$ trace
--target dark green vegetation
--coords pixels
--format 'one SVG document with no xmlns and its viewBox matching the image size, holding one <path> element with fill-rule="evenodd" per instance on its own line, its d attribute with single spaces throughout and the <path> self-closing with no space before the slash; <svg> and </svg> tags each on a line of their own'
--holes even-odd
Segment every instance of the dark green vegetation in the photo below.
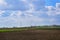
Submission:
<svg viewBox="0 0 60 40">
<path fill-rule="evenodd" d="M 18 27 L 8 28 L 0 28 L 0 32 L 8 32 L 19 31 L 30 30 L 60 30 L 60 25 L 54 25 L 50 26 L 34 26 L 28 27 L 24 27 L 16 28 Z"/>
</svg>

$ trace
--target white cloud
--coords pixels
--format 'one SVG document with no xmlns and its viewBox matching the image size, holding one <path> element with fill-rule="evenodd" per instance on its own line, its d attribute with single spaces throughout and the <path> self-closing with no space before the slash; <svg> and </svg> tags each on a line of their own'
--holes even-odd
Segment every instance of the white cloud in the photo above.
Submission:
<svg viewBox="0 0 60 40">
<path fill-rule="evenodd" d="M 2 25 L 7 27 L 8 26 L 12 26 L 10 27 L 17 26 L 19 27 L 20 26 L 26 26 L 37 25 L 41 22 L 45 20 L 41 18 L 39 18 L 36 16 L 32 15 L 32 13 L 29 13 L 28 11 L 28 13 L 24 11 L 11 11 L 11 13 L 10 11 L 11 15 L 7 17 L 1 17 L 0 19 L 1 27 Z M 23 17 L 21 17 L 22 14 L 26 15 Z M 15 15 L 15 16 L 14 17 L 14 15 Z M 3 22 L 3 20 L 4 20 L 4 21 Z"/>
<path fill-rule="evenodd" d="M 52 18 L 48 20 L 52 23 L 53 23 L 57 20 L 54 18 Z"/>
<path fill-rule="evenodd" d="M 56 12 L 57 15 L 60 15 L 60 12 Z"/>
<path fill-rule="evenodd" d="M 35 23 L 40 24 L 36 22 L 42 22 L 43 20 L 44 19 L 40 18 L 34 16 L 30 17 L 26 17 L 22 18 L 24 17 L 19 17 L 17 18 L 13 16 L 8 16 L 10 17 L 0 18 L 1 19 L 0 22 L 3 26 L 8 26 L 9 25 L 13 27 L 13 26 L 17 26 L 17 27 L 22 26 L 26 26 L 30 25 L 28 26 L 35 25 L 37 24 Z M 4 21 L 3 22 L 3 20 L 4 20 Z"/>
<path fill-rule="evenodd" d="M 47 12 L 48 16 L 53 16 L 60 15 L 60 3 L 56 3 L 56 7 L 52 6 L 45 6 L 46 10 L 47 8 L 46 14 Z"/>
<path fill-rule="evenodd" d="M 56 3 L 56 14 L 58 14 L 59 16 L 60 12 L 60 3 Z"/>
<path fill-rule="evenodd" d="M 7 1 L 6 3 L 5 0 L 0 0 L 0 5 L 5 6 L 7 5 Z"/>
<path fill-rule="evenodd" d="M 56 8 L 52 6 L 45 6 L 46 10 L 47 8 L 46 14 L 47 12 L 48 16 L 54 16 L 56 13 Z"/>
<path fill-rule="evenodd" d="M 12 8 L 12 5 L 7 3 L 6 0 L 0 0 L 0 10 L 4 10 L 7 9 Z"/>
<path fill-rule="evenodd" d="M 44 7 L 48 10 L 46 11 L 40 11 L 42 10 L 37 11 L 34 9 L 34 5 L 31 3 L 29 3 L 29 10 L 23 11 L 18 10 L 20 11 L 10 11 L 11 15 L 7 17 L 3 18 L 5 17 L 0 18 L 0 23 L 2 23 L 2 26 L 5 22 L 5 26 L 9 26 L 7 25 L 14 26 L 26 26 L 31 25 L 29 26 L 34 25 L 36 25 L 46 21 L 47 22 L 49 22 L 53 24 L 55 22 L 57 21 L 53 18 L 55 17 L 49 18 L 51 19 L 47 18 L 43 18 L 39 17 L 40 15 L 45 13 L 46 15 L 47 13 L 48 17 L 59 15 L 60 15 L 60 12 L 59 7 L 56 8 L 52 6 L 46 6 Z M 0 9 L 0 15 L 6 11 L 1 11 Z M 22 17 L 22 13 L 24 16 L 25 17 Z M 22 0 L 25 1 L 27 0 Z M 56 3 L 56 5 L 57 5 L 57 4 Z M 59 3 L 59 5 L 60 5 L 60 4 Z M 35 16 L 36 15 L 38 16 Z M 4 21 L 3 22 L 3 20 L 4 20 Z"/>
<path fill-rule="evenodd" d="M 49 11 L 47 12 L 48 16 L 55 16 L 56 15 L 56 11 Z"/>
<path fill-rule="evenodd" d="M 50 10 L 54 7 L 52 6 L 46 6 L 44 7 L 48 9 L 48 11 L 52 11 Z"/>
<path fill-rule="evenodd" d="M 0 17 L 5 11 L 0 10 Z"/>
<path fill-rule="evenodd" d="M 30 10 L 33 11 L 35 10 L 34 7 L 35 6 L 31 3 L 28 5 L 30 6 Z"/>
<path fill-rule="evenodd" d="M 10 16 L 16 15 L 14 16 L 19 16 L 23 13 L 20 11 L 12 11 Z"/>
<path fill-rule="evenodd" d="M 27 0 L 21 0 L 19 1 L 27 2 Z"/>
<path fill-rule="evenodd" d="M 56 3 L 56 8 L 59 8 L 60 10 L 60 3 Z"/>
</svg>

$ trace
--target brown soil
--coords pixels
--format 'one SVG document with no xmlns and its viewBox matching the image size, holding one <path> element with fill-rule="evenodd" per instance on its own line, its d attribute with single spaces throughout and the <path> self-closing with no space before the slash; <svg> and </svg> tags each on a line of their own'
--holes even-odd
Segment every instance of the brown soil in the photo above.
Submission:
<svg viewBox="0 0 60 40">
<path fill-rule="evenodd" d="M 26 31 L 14 32 L 1 32 L 0 35 L 0 40 L 60 40 L 60 30 L 24 30 Z"/>
</svg>

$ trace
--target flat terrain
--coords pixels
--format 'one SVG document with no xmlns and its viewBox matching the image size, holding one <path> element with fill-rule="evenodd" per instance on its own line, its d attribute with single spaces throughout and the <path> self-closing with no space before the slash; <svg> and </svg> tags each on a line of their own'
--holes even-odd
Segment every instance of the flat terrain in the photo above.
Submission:
<svg viewBox="0 0 60 40">
<path fill-rule="evenodd" d="M 7 32 L 0 32 L 0 40 L 60 40 L 60 30 L 22 30 L 24 31 L 19 31 Z"/>
</svg>

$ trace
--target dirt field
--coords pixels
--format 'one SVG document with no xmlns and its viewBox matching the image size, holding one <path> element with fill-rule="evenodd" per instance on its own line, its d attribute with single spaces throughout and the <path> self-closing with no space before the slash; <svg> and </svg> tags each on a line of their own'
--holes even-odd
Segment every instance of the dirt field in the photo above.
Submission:
<svg viewBox="0 0 60 40">
<path fill-rule="evenodd" d="M 0 40 L 60 40 L 60 30 L 24 30 L 26 31 L 14 32 L 0 32 Z"/>
</svg>

